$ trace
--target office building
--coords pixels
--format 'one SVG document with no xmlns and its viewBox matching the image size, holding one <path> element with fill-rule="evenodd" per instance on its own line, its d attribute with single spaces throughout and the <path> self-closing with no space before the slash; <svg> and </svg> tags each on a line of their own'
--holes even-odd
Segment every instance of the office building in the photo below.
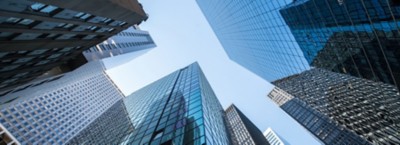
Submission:
<svg viewBox="0 0 400 145">
<path fill-rule="evenodd" d="M 195 63 L 179 70 L 125 97 L 120 92 L 104 72 L 104 65 L 98 61 L 92 61 L 73 71 L 57 77 L 57 79 L 49 78 L 30 84 L 30 86 L 1 98 L 0 127 L 4 141 L 17 144 L 147 144 L 206 144 L 213 144 L 230 145 L 229 133 L 227 129 L 223 109 L 207 81 L 198 64 Z"/>
<path fill-rule="evenodd" d="M 282 16 L 289 27 L 304 54 L 309 64 L 318 68 L 323 68 L 329 70 L 375 81 L 379 81 L 394 85 L 399 88 L 400 80 L 400 40 L 399 22 L 400 16 L 400 6 L 397 1 L 393 0 L 327 0 L 323 1 L 319 0 L 297 0 L 289 4 L 280 10 Z"/>
<path fill-rule="evenodd" d="M 282 108 L 286 112 L 318 138 L 326 144 L 400 144 L 400 95 L 396 88 L 392 85 L 351 76 L 320 69 L 313 69 L 308 71 L 273 82 L 276 87 L 268 96 Z"/>
<path fill-rule="evenodd" d="M 271 145 L 290 145 L 280 137 L 270 128 L 269 128 L 265 131 L 263 132 L 265 133 L 263 133 L 265 137 L 270 144 Z"/>
<path fill-rule="evenodd" d="M 91 61 L 123 54 L 142 50 L 156 47 L 155 43 L 154 42 L 148 32 L 144 31 L 141 30 L 136 27 L 129 27 L 129 28 L 109 38 L 105 41 L 92 47 L 87 50 L 83 51 L 83 55 L 85 56 L 86 60 Z"/>
<path fill-rule="evenodd" d="M 194 63 L 186 67 L 176 71 L 161 79 L 141 89 L 126 97 L 124 101 L 127 111 L 135 129 L 131 135 L 126 137 L 126 141 L 122 144 L 160 144 L 164 145 L 177 144 L 191 144 L 202 145 L 207 144 L 230 145 L 229 136 L 224 118 L 224 111 L 213 91 L 197 63 Z"/>
<path fill-rule="evenodd" d="M 108 113 L 105 117 L 110 117 L 115 118 L 111 121 L 104 119 L 100 120 L 108 123 L 114 126 L 109 126 L 103 127 L 99 125 L 95 131 L 100 130 L 112 136 L 123 131 L 128 132 L 134 130 L 129 128 L 129 124 L 121 127 L 116 124 L 124 121 L 122 117 L 118 122 L 115 116 L 123 113 L 118 111 L 118 114 L 113 115 L 112 111 L 118 109 L 108 110 L 116 107 L 114 105 L 122 102 L 123 95 L 116 87 L 110 79 L 105 73 L 105 69 L 101 61 L 94 61 L 86 64 L 71 72 L 37 81 L 31 83 L 16 89 L 15 92 L 10 93 L 0 98 L 0 125 L 11 134 L 8 135 L 15 139 L 21 144 L 65 144 L 75 137 L 82 133 L 80 132 L 94 123 L 101 124 L 98 120 L 102 117 L 105 112 Z M 99 141 L 105 141 L 101 143 L 112 143 L 105 140 L 107 136 L 102 136 Z M 102 134 L 99 132 L 92 132 L 85 135 L 90 136 L 94 134 Z M 119 129 L 117 133 L 114 133 L 115 128 Z M 128 117 L 125 122 L 130 122 Z"/>
<path fill-rule="evenodd" d="M 231 133 L 231 139 L 234 145 L 269 145 L 268 141 L 266 139 L 263 135 L 261 131 L 240 111 L 234 104 L 232 104 L 225 110 L 226 118 L 227 121 L 229 125 L 229 129 Z"/>
<path fill-rule="evenodd" d="M 2 0 L 0 4 L 0 57 L 1 61 L 0 66 L 0 92 L 10 89 L 33 80 L 38 77 L 51 70 L 53 74 L 58 74 L 72 70 L 87 62 L 81 52 L 87 49 L 126 29 L 131 26 L 137 25 L 148 18 L 142 7 L 136 0 L 87 0 L 83 1 L 79 0 L 60 1 L 48 0 Z"/>
<path fill-rule="evenodd" d="M 301 50 L 285 22 L 278 11 L 293 0 L 275 0 L 271 1 L 265 0 L 238 1 L 226 0 L 196 0 L 205 17 L 231 60 L 232 60 L 268 81 L 273 81 L 291 75 L 296 74 L 309 69 L 309 65 L 305 59 Z"/>
</svg>

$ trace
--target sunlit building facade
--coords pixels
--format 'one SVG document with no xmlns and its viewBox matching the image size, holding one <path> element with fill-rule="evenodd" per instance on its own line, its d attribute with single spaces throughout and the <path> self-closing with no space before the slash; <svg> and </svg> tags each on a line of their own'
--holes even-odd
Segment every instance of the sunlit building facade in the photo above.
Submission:
<svg viewBox="0 0 400 145">
<path fill-rule="evenodd" d="M 281 138 L 270 128 L 268 128 L 263 134 L 267 140 L 270 144 L 271 145 L 290 145 L 286 142 Z"/>
<path fill-rule="evenodd" d="M 235 145 L 269 145 L 268 141 L 266 139 L 263 135 L 261 131 L 240 111 L 236 106 L 232 104 L 225 111 L 226 117 L 231 135 L 232 144 Z"/>
<path fill-rule="evenodd" d="M 54 69 L 59 70 L 61 74 L 75 69 L 87 62 L 81 52 L 132 26 L 137 25 L 148 18 L 141 5 L 135 0 L 81 0 L 57 1 L 51 0 L 1 0 L 0 5 L 0 93 L 7 90 L 31 81 L 49 71 Z"/>
<path fill-rule="evenodd" d="M 124 99 L 127 111 L 135 129 L 132 134 L 126 137 L 124 144 L 159 144 L 203 145 L 207 144 L 230 145 L 229 135 L 226 127 L 226 123 L 224 119 L 224 111 L 218 100 L 197 63 L 192 64 L 175 72 L 135 92 Z"/>
<path fill-rule="evenodd" d="M 104 58 L 111 57 L 123 54 L 142 50 L 156 47 L 156 46 L 153 40 L 148 32 L 146 31 L 141 30 L 137 27 L 129 27 L 129 28 L 107 39 L 107 40 L 92 47 L 87 50 L 83 51 L 83 54 L 88 61 L 99 60 Z"/>
<path fill-rule="evenodd" d="M 293 0 L 259 0 L 243 1 L 221 0 L 196 0 L 199 6 L 214 32 L 228 55 L 230 59 L 241 65 L 266 80 L 273 81 L 291 75 L 296 74 L 309 69 L 309 65 L 305 59 L 300 48 L 297 43 L 279 12 L 279 11 Z"/>
<path fill-rule="evenodd" d="M 396 88 L 392 85 L 351 76 L 319 69 L 313 69 L 308 71 L 273 82 L 277 87 L 267 95 L 282 108 L 286 112 L 318 138 L 326 144 L 400 144 L 400 95 Z"/>
<path fill-rule="evenodd" d="M 0 98 L 0 123 L 20 144 L 66 144 L 83 130 L 97 121 L 100 117 L 117 103 L 122 102 L 123 96 L 105 72 L 105 68 L 102 62 L 94 61 L 84 65 L 73 71 L 60 76 L 57 76 L 39 81 L 31 82 L 17 91 L 6 95 Z M 107 135 L 115 135 L 112 131 L 117 126 L 111 122 L 117 122 L 115 117 L 112 121 L 108 121 L 109 125 L 100 130 L 109 134 Z M 102 134 L 93 132 L 85 135 L 89 136 L 95 134 Z M 105 141 L 107 136 L 101 136 L 101 141 Z M 110 112 L 106 117 L 113 117 L 118 115 L 112 116 Z M 107 121 L 106 118 L 100 121 Z M 125 121 L 129 123 L 129 118 Z M 101 142 L 104 143 L 111 143 L 113 142 Z M 122 132 L 122 130 L 117 131 Z"/>
<path fill-rule="evenodd" d="M 309 64 L 316 67 L 367 79 L 384 82 L 399 87 L 400 81 L 400 48 L 400 34 L 399 30 L 400 8 L 399 2 L 395 0 L 301 0 L 297 0 L 289 4 L 280 10 L 282 15 L 303 52 Z"/>
</svg>

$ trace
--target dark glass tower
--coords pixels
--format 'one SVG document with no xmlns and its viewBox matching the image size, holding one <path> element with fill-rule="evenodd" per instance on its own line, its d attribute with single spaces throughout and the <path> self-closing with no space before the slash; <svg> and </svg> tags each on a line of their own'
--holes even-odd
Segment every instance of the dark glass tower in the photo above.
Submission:
<svg viewBox="0 0 400 145">
<path fill-rule="evenodd" d="M 0 0 L 0 7 L 0 93 L 31 81 L 49 71 L 60 73 L 67 72 L 75 69 L 87 62 L 81 53 L 85 50 L 128 28 L 128 27 L 139 24 L 148 18 L 141 5 L 137 0 L 71 0 L 67 1 L 41 0 Z"/>
<path fill-rule="evenodd" d="M 125 144 L 159 144 L 168 145 L 172 144 L 195 145 L 215 144 L 222 145 L 229 145 L 230 142 L 224 118 L 224 111 L 218 100 L 197 63 L 194 63 L 167 76 L 139 90 L 128 96 L 124 101 L 127 111 L 135 129 L 126 139 Z"/>
<path fill-rule="evenodd" d="M 236 106 L 232 104 L 232 105 L 228 107 L 225 111 L 227 120 L 231 134 L 231 138 L 234 145 L 269 145 L 268 141 L 266 139 L 261 131 L 243 114 Z"/>
<path fill-rule="evenodd" d="M 336 72 L 348 74 L 358 77 L 393 84 L 399 88 L 400 80 L 400 48 L 400 26 L 400 5 L 394 0 L 297 0 L 286 6 L 280 10 L 282 15 L 303 52 L 309 64 L 319 68 L 324 68 Z"/>
<path fill-rule="evenodd" d="M 259 0 L 243 1 L 221 0 L 196 0 L 204 15 L 224 48 L 230 59 L 234 61 L 268 81 L 273 81 L 291 75 L 299 73 L 310 68 L 304 57 L 296 41 L 291 33 L 289 28 L 280 15 L 279 10 L 293 0 Z"/>
<path fill-rule="evenodd" d="M 268 96 L 275 102 L 285 111 L 317 137 L 326 144 L 400 144 L 400 95 L 394 86 L 380 82 L 376 82 L 351 76 L 319 69 L 313 69 L 308 71 L 273 82 L 279 88 L 275 88 Z"/>
</svg>

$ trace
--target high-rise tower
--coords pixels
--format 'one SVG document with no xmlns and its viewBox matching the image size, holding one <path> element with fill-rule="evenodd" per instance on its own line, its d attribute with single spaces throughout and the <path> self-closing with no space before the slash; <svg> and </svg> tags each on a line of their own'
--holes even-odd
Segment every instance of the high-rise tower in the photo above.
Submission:
<svg viewBox="0 0 400 145">
<path fill-rule="evenodd" d="M 125 97 L 118 90 L 104 72 L 104 66 L 97 61 L 93 61 L 73 71 L 60 76 L 33 83 L 17 92 L 9 94 L 1 98 L 0 125 L 0 135 L 6 136 L 4 141 L 8 143 L 23 144 L 31 143 L 36 144 L 155 144 L 159 145 L 178 144 L 211 144 L 230 145 L 229 133 L 226 126 L 224 110 L 212 90 L 198 64 L 194 63 L 171 74 Z"/>
<path fill-rule="evenodd" d="M 275 0 L 271 1 L 265 0 L 238 1 L 226 0 L 196 0 L 205 17 L 228 55 L 230 59 L 241 65 L 266 80 L 273 81 L 291 75 L 299 73 L 305 70 L 309 69 L 309 65 L 305 59 L 296 41 L 278 11 L 293 0 Z"/>
<path fill-rule="evenodd" d="M 15 89 L 14 91 L 0 98 L 0 122 L 6 131 L 21 144 L 65 144 L 94 122 L 117 103 L 122 103 L 123 96 L 110 79 L 105 72 L 105 68 L 101 62 L 97 61 L 93 61 L 86 64 L 71 72 L 41 80 L 35 81 Z M 109 135 L 116 136 L 111 130 L 119 126 L 115 125 L 103 128 L 102 132 L 107 132 Z M 129 130 L 129 125 L 122 128 Z M 110 112 L 107 117 L 112 117 Z M 116 119 L 109 122 L 117 122 Z M 121 128 L 118 132 L 124 132 Z M 125 121 L 129 123 L 129 118 Z M 104 136 L 100 138 L 106 139 Z M 105 140 L 97 140 L 100 142 Z M 117 112 L 120 114 L 124 112 Z"/>
<path fill-rule="evenodd" d="M 282 108 L 286 112 L 307 129 L 322 141 L 327 144 L 400 144 L 400 94 L 394 86 L 380 82 L 376 82 L 351 76 L 319 69 L 313 69 L 308 71 L 273 82 L 276 87 L 268 96 Z"/>
<path fill-rule="evenodd" d="M 58 70 L 65 72 L 75 69 L 87 62 L 81 53 L 85 50 L 130 27 L 130 26 L 137 25 L 148 18 L 141 5 L 135 0 L 87 0 L 83 1 L 79 0 L 60 1 L 48 0 L 1 0 L 0 6 L 0 92 L 15 87 L 33 80 L 48 71 L 53 70 Z"/>
<path fill-rule="evenodd" d="M 132 52 L 138 51 L 146 49 L 153 48 L 156 46 L 153 40 L 148 32 L 146 31 L 141 30 L 136 27 L 129 27 L 129 28 L 109 38 L 105 41 L 92 47 L 87 50 L 83 51 L 83 54 L 88 61 L 98 60 L 104 58 L 111 57 L 127 53 Z"/>
<path fill-rule="evenodd" d="M 263 133 L 245 116 L 236 106 L 232 104 L 232 105 L 228 107 L 225 111 L 227 120 L 231 134 L 233 145 L 269 145 L 269 143 L 263 135 Z"/>
<path fill-rule="evenodd" d="M 289 145 L 286 141 L 277 134 L 270 128 L 269 128 L 265 131 L 263 132 L 265 133 L 263 133 L 268 142 L 272 145 Z"/>
<path fill-rule="evenodd" d="M 302 0 L 298 0 L 289 4 L 280 10 L 282 15 L 294 36 L 310 65 L 341 73 L 349 74 L 357 77 L 364 78 L 376 81 L 380 81 L 394 85 L 399 88 L 400 80 L 400 40 L 400 29 L 399 25 L 400 21 L 400 5 L 395 0 Z"/>
<path fill-rule="evenodd" d="M 192 64 L 173 73 L 141 89 L 126 97 L 124 101 L 129 115 L 136 130 L 127 138 L 125 144 L 131 144 L 210 144 L 229 145 L 230 143 L 228 132 L 224 118 L 224 111 L 218 100 L 197 63 Z"/>
</svg>

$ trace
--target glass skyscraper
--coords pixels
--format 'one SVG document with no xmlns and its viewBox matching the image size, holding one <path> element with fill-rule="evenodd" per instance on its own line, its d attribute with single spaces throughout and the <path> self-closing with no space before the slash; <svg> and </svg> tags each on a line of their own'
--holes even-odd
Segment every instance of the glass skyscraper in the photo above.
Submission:
<svg viewBox="0 0 400 145">
<path fill-rule="evenodd" d="M 273 81 L 290 75 L 299 73 L 305 70 L 309 69 L 309 65 L 305 59 L 296 41 L 279 12 L 279 10 L 291 2 L 293 0 L 259 0 L 243 1 L 221 0 L 196 0 L 203 13 L 228 55 L 230 59 L 234 61 L 263 78 L 269 81 Z"/>
<path fill-rule="evenodd" d="M 393 0 L 297 0 L 289 4 L 280 10 L 282 15 L 303 52 L 309 64 L 316 67 L 347 74 L 376 81 L 380 81 L 394 85 L 399 88 L 400 78 L 400 48 L 400 26 L 400 5 Z"/>
<path fill-rule="evenodd" d="M 137 27 L 132 26 L 125 30 L 107 39 L 107 40 L 92 47 L 82 52 L 87 61 L 99 60 L 103 58 L 111 57 L 131 52 L 139 51 L 142 50 L 156 47 L 156 46 L 153 40 L 148 32 L 146 31 L 141 30 Z"/>
<path fill-rule="evenodd" d="M 275 0 L 271 1 L 261 0 L 246 1 L 214 0 L 196 0 L 199 6 L 228 55 L 234 61 L 268 81 L 272 81 L 283 90 L 290 93 L 293 98 L 275 96 L 277 104 L 322 141 L 327 144 L 382 144 L 386 143 L 399 144 L 399 134 L 398 111 L 399 97 L 400 55 L 399 31 L 400 3 L 393 0 Z M 318 69 L 309 70 L 310 65 Z"/>
<path fill-rule="evenodd" d="M 7 101 L 2 101 L 0 116 L 0 135 L 4 136 L 1 142 L 27 144 L 27 143 L 38 144 L 119 144 L 139 145 L 148 144 L 154 145 L 158 144 L 167 145 L 175 144 L 182 145 L 203 145 L 207 144 L 230 145 L 230 138 L 225 119 L 224 111 L 197 63 L 192 64 L 173 73 L 135 92 L 125 98 L 109 79 L 103 71 L 98 71 L 105 67 L 96 60 L 56 80 L 45 82 L 31 88 L 10 94 Z M 20 96 L 15 99 L 11 96 Z"/>
<path fill-rule="evenodd" d="M 1 0 L 0 3 L 0 70 L 0 96 L 9 90 L 34 80 L 47 72 L 55 69 L 63 72 L 68 72 L 79 67 L 87 62 L 81 53 L 85 50 L 134 25 L 138 25 L 143 21 L 147 20 L 148 16 L 144 11 L 141 4 L 136 0 L 68 0 L 68 2 L 63 1 L 45 0 Z"/>
<path fill-rule="evenodd" d="M 332 72 L 321 69 L 311 69 L 311 70 L 273 82 L 277 87 L 267 96 L 275 102 L 286 112 L 323 142 L 326 144 L 400 144 L 400 95 L 396 88 L 392 85 L 351 76 Z"/>
<path fill-rule="evenodd" d="M 270 128 L 269 128 L 265 131 L 263 132 L 265 133 L 263 133 L 268 142 L 272 145 L 289 145 L 285 140 L 278 135 Z"/>
<path fill-rule="evenodd" d="M 124 101 L 127 111 L 135 129 L 126 139 L 125 144 L 163 144 L 167 145 L 171 144 L 188 145 L 203 145 L 207 144 L 230 145 L 229 136 L 224 118 L 224 111 L 218 100 L 197 63 L 192 64 L 173 73 L 141 89 L 126 97 Z"/>
<path fill-rule="evenodd" d="M 236 106 L 232 104 L 225 111 L 226 115 L 226 119 L 228 123 L 231 134 L 232 144 L 235 145 L 269 145 L 269 143 L 263 135 L 263 133 L 245 116 Z"/>
</svg>

